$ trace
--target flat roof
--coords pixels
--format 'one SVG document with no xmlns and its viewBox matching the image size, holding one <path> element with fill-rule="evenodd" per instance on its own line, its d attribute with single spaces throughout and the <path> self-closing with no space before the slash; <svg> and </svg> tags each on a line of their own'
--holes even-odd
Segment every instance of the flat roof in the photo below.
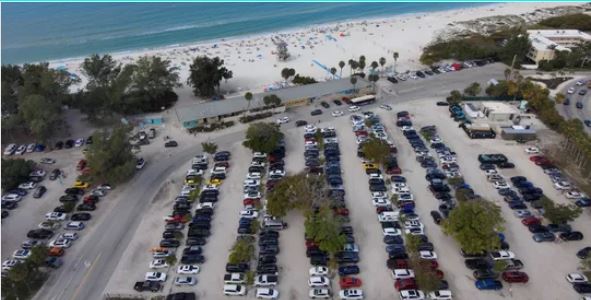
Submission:
<svg viewBox="0 0 591 300">
<path fill-rule="evenodd" d="M 492 111 L 495 113 L 520 113 L 520 110 L 513 106 L 505 103 L 499 102 L 482 102 L 482 107 Z"/>
<path fill-rule="evenodd" d="M 528 129 L 516 129 L 509 127 L 504 127 L 500 129 L 505 133 L 508 134 L 536 134 L 537 131 L 536 130 L 532 128 Z"/>
<path fill-rule="evenodd" d="M 275 94 L 284 102 L 292 100 L 301 99 L 315 98 L 346 91 L 353 88 L 349 78 L 344 79 L 335 80 L 285 88 L 279 90 L 253 94 L 249 109 L 264 107 L 263 96 Z M 230 114 L 246 110 L 248 104 L 243 94 L 238 96 L 230 97 L 223 100 L 213 100 L 203 103 L 197 103 L 175 108 L 178 119 L 181 123 Z M 355 88 L 360 89 L 370 86 L 370 82 L 359 77 Z"/>
</svg>

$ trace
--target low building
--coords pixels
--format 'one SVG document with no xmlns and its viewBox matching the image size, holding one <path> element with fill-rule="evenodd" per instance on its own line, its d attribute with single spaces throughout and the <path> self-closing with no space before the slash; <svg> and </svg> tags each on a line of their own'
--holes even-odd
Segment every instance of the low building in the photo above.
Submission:
<svg viewBox="0 0 591 300">
<path fill-rule="evenodd" d="M 520 116 L 521 112 L 519 109 L 509 104 L 501 102 L 489 102 L 481 102 L 481 110 L 484 115 L 491 121 L 498 122 L 502 122 L 511 121 L 516 117 Z"/>
<path fill-rule="evenodd" d="M 551 30 L 528 30 L 527 32 L 532 46 L 526 56 L 537 64 L 542 60 L 549 60 L 553 59 L 555 55 L 555 51 L 570 51 L 570 48 L 576 47 L 586 42 L 591 42 L 591 35 L 578 30 L 559 30 L 553 29 Z"/>
<path fill-rule="evenodd" d="M 313 84 L 291 87 L 269 92 L 254 94 L 252 99 L 249 104 L 243 95 L 228 98 L 224 100 L 210 101 L 203 103 L 197 103 L 175 108 L 177 118 L 183 127 L 189 129 L 194 128 L 200 125 L 220 121 L 227 118 L 236 117 L 246 112 L 246 113 L 263 110 L 265 106 L 263 99 L 265 96 L 273 94 L 279 97 L 282 101 L 282 107 L 277 110 L 289 107 L 312 104 L 317 99 L 329 96 L 339 96 L 350 95 L 353 91 L 353 87 L 348 78 L 347 79 L 335 80 Z M 358 90 L 363 90 L 368 88 L 372 85 L 366 80 L 358 78 L 355 88 Z"/>
<path fill-rule="evenodd" d="M 501 133 L 501 137 L 506 140 L 529 141 L 537 139 L 537 131 L 533 127 L 527 126 L 517 126 L 513 126 L 503 127 L 500 128 Z"/>
<path fill-rule="evenodd" d="M 466 117 L 471 121 L 476 121 L 474 120 L 485 118 L 485 114 L 481 111 L 477 105 L 473 103 L 467 102 L 468 103 L 464 103 L 462 107 L 464 112 L 465 112 Z"/>
</svg>

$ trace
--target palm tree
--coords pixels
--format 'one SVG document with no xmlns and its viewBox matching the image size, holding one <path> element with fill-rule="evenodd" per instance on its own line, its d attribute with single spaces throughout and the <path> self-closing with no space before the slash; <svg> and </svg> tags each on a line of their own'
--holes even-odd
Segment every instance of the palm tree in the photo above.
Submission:
<svg viewBox="0 0 591 300">
<path fill-rule="evenodd" d="M 291 77 L 295 76 L 296 72 L 295 69 L 291 68 L 288 70 L 288 76 L 289 74 L 288 78 Z"/>
<path fill-rule="evenodd" d="M 372 70 L 372 72 L 376 72 L 375 71 L 378 67 L 379 65 L 377 61 L 373 61 L 370 66 L 371 66 Z"/>
<path fill-rule="evenodd" d="M 384 66 L 386 63 L 386 58 L 384 57 L 380 57 L 379 62 L 379 63 L 382 68 L 382 72 L 384 67 Z"/>
<path fill-rule="evenodd" d="M 398 52 L 394 52 L 393 54 L 393 58 L 395 62 L 394 68 L 396 69 L 396 67 L 397 59 L 399 58 L 399 54 Z"/>
<path fill-rule="evenodd" d="M 354 74 L 353 73 L 353 70 L 356 70 L 358 68 L 358 64 L 355 60 L 351 59 L 348 62 L 348 63 L 350 67 L 350 75 Z"/>
<path fill-rule="evenodd" d="M 253 97 L 253 94 L 250 92 L 246 92 L 244 96 L 244 97 L 247 102 L 247 108 L 245 112 L 245 114 L 247 110 L 248 111 L 251 104 L 251 101 Z"/>
<path fill-rule="evenodd" d="M 335 75 L 336 74 L 337 70 L 335 67 L 334 68 L 333 66 L 330 70 L 330 73 L 332 74 L 333 80 Z"/>
<path fill-rule="evenodd" d="M 372 82 L 373 86 L 373 90 L 375 94 L 376 87 L 376 83 L 379 79 L 379 76 L 376 74 L 370 74 L 368 77 L 369 81 Z"/>
<path fill-rule="evenodd" d="M 359 68 L 361 72 L 363 72 L 366 65 L 365 59 L 361 60 L 360 60 L 358 64 L 358 68 Z"/>
<path fill-rule="evenodd" d="M 281 73 L 282 79 L 283 77 L 286 82 L 289 77 L 290 71 L 290 69 L 289 68 L 283 68 L 281 71 Z"/>
<path fill-rule="evenodd" d="M 510 76 L 511 74 L 511 70 L 508 68 L 507 67 L 504 71 L 505 80 L 508 81 L 509 81 Z"/>
<path fill-rule="evenodd" d="M 356 88 L 357 78 L 354 76 L 353 75 L 350 79 L 350 81 L 353 86 L 353 89 L 355 92 Z"/>
<path fill-rule="evenodd" d="M 345 63 L 344 61 L 340 61 L 338 64 L 340 68 L 340 76 L 342 79 L 342 70 L 346 64 Z"/>
</svg>

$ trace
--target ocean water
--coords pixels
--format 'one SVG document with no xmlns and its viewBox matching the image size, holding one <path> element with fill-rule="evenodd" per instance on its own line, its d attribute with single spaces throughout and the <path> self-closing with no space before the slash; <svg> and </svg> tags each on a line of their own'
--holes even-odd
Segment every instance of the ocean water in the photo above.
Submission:
<svg viewBox="0 0 591 300">
<path fill-rule="evenodd" d="M 93 53 L 110 53 L 145 48 L 181 44 L 214 39 L 267 32 L 309 25 L 418 12 L 424 12 L 476 6 L 483 3 L 2 3 L 1 16 L 1 64 L 33 62 L 87 56 Z"/>
</svg>

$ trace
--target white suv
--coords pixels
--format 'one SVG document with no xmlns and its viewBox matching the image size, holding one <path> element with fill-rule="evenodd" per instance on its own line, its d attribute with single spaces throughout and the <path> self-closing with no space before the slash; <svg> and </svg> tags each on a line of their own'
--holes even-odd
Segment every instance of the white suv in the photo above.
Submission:
<svg viewBox="0 0 591 300">
<path fill-rule="evenodd" d="M 242 296 L 246 295 L 246 287 L 243 285 L 229 284 L 225 284 L 223 289 L 224 295 L 231 296 Z"/>
</svg>

